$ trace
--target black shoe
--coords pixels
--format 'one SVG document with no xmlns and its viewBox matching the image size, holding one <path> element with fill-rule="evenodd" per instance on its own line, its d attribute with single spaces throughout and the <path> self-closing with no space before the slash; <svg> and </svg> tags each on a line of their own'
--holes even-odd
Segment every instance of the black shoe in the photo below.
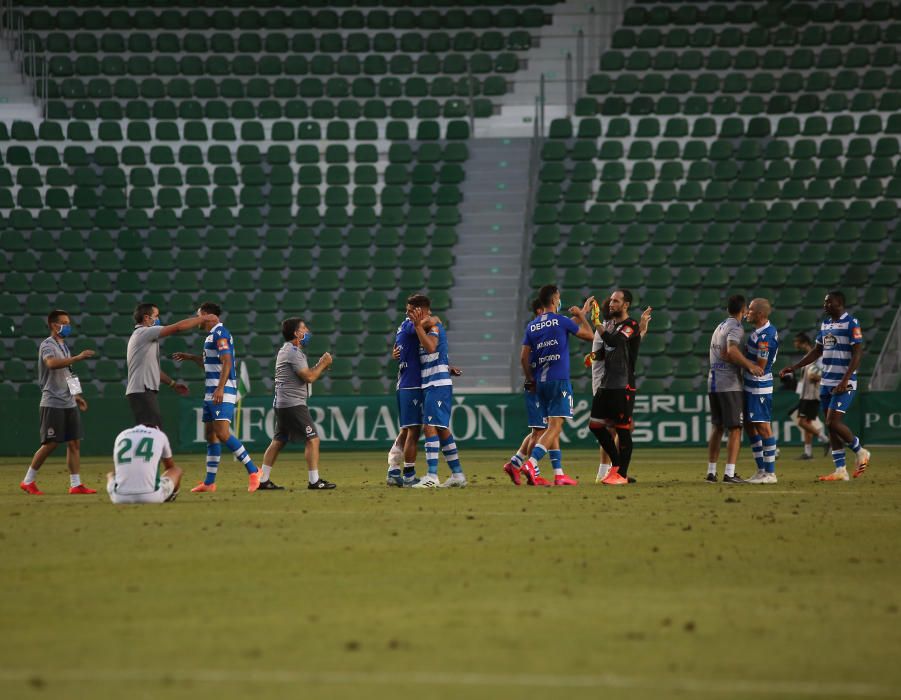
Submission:
<svg viewBox="0 0 901 700">
<path fill-rule="evenodd" d="M 308 484 L 308 490 L 327 490 L 336 488 L 336 484 L 332 483 L 320 478 L 317 482 Z"/>
<path fill-rule="evenodd" d="M 257 490 L 285 490 L 285 487 L 276 484 L 270 480 L 260 482 Z"/>
<path fill-rule="evenodd" d="M 637 480 L 636 478 L 631 476 L 627 476 L 627 481 L 629 484 L 633 484 L 637 482 Z"/>
<path fill-rule="evenodd" d="M 734 476 L 730 476 L 724 475 L 723 479 L 723 483 L 742 484 L 747 482 L 743 479 L 736 473 Z"/>
<path fill-rule="evenodd" d="M 812 460 L 814 456 L 803 453 L 796 459 L 803 460 Z"/>
<path fill-rule="evenodd" d="M 714 474 L 708 473 L 706 477 L 705 476 L 705 481 L 709 483 L 717 483 L 718 480 L 716 475 Z M 727 477 L 724 477 L 724 482 Z"/>
</svg>

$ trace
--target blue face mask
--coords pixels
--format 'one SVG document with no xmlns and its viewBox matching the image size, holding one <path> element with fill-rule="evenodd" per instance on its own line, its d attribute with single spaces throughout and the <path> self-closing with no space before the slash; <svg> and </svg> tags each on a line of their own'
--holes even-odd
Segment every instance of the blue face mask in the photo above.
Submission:
<svg viewBox="0 0 901 700">
<path fill-rule="evenodd" d="M 306 346 L 309 342 L 312 336 L 311 332 L 307 331 L 306 331 L 299 341 L 301 346 Z"/>
<path fill-rule="evenodd" d="M 161 326 L 162 324 L 161 320 L 158 316 L 158 318 L 154 319 L 153 326 Z"/>
<path fill-rule="evenodd" d="M 67 324 L 61 324 L 58 334 L 62 337 L 65 338 L 71 335 L 72 329 L 71 325 Z"/>
</svg>

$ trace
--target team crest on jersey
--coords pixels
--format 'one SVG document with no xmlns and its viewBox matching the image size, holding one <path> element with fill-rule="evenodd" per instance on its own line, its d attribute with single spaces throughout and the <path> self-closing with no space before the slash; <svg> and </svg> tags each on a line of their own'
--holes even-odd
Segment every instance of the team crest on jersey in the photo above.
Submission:
<svg viewBox="0 0 901 700">
<path fill-rule="evenodd" d="M 837 344 L 837 338 L 833 334 L 829 333 L 823 337 L 823 345 L 825 349 L 830 349 L 834 348 Z"/>
<path fill-rule="evenodd" d="M 628 337 L 630 337 L 634 333 L 634 329 L 630 326 L 626 325 L 621 328 L 621 332 Z"/>
</svg>

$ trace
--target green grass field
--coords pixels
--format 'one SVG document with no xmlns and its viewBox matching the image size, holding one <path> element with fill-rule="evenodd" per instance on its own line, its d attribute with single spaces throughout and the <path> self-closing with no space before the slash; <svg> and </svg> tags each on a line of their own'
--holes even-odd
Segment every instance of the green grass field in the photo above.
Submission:
<svg viewBox="0 0 901 700">
<path fill-rule="evenodd" d="M 641 482 L 623 489 L 594 485 L 595 452 L 573 449 L 563 455 L 581 486 L 560 489 L 514 488 L 500 470 L 507 453 L 461 452 L 472 487 L 463 490 L 423 492 L 385 488 L 383 453 L 324 454 L 322 474 L 340 485 L 334 492 L 310 493 L 296 452 L 277 465 L 272 478 L 290 487 L 286 492 L 247 494 L 240 466 L 224 458 L 217 495 L 188 493 L 203 470 L 200 454 L 177 460 L 189 473 L 176 504 L 114 508 L 105 495 L 69 497 L 62 459 L 49 461 L 38 480 L 47 497 L 27 497 L 17 489 L 27 460 L 2 458 L 0 600 L 0 693 L 5 698 L 360 698 L 582 698 L 801 698 L 901 697 L 901 448 L 875 448 L 867 477 L 847 483 L 818 484 L 814 477 L 832 467 L 826 458 L 797 462 L 798 448 L 783 448 L 778 486 L 727 486 L 702 483 L 707 458 L 701 449 L 637 450 L 632 470 Z M 108 461 L 91 457 L 82 468 L 86 484 L 100 489 Z M 738 472 L 752 472 L 746 450 Z"/>
</svg>

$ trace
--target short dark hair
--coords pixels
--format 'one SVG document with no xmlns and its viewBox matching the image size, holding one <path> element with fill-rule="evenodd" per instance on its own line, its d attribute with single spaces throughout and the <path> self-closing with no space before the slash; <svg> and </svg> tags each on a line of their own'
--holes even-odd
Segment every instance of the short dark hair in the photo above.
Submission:
<svg viewBox="0 0 901 700">
<path fill-rule="evenodd" d="M 800 332 L 795 335 L 794 340 L 805 344 L 812 345 L 812 340 L 805 332 Z"/>
<path fill-rule="evenodd" d="M 50 324 L 58 322 L 59 317 L 64 315 L 66 316 L 70 315 L 66 311 L 59 309 L 55 309 L 50 312 L 47 317 L 47 324 L 49 328 Z"/>
<path fill-rule="evenodd" d="M 531 310 L 533 314 L 537 314 L 539 309 L 543 308 L 543 306 L 537 297 L 531 301 L 530 306 Z"/>
<path fill-rule="evenodd" d="M 213 302 L 204 302 L 200 305 L 199 309 L 202 313 L 207 314 L 212 314 L 218 316 L 222 316 L 222 310 L 221 306 Z"/>
<path fill-rule="evenodd" d="M 431 299 L 425 295 L 420 293 L 410 295 L 407 299 L 407 304 L 417 308 L 424 308 L 431 309 Z"/>
<path fill-rule="evenodd" d="M 305 322 L 304 320 L 298 317 L 292 317 L 284 320 L 282 323 L 282 334 L 285 340 L 289 342 L 293 340 L 296 332 L 300 324 Z"/>
<path fill-rule="evenodd" d="M 836 290 L 828 292 L 828 296 L 832 297 L 840 303 L 844 307 L 846 303 L 845 295 L 842 291 Z"/>
<path fill-rule="evenodd" d="M 728 298 L 727 305 L 727 309 L 730 314 L 735 314 L 741 312 L 745 305 L 746 301 L 745 297 L 740 294 L 734 294 Z"/>
<path fill-rule="evenodd" d="M 158 307 L 155 303 L 146 302 L 137 305 L 135 309 L 133 317 L 136 324 L 142 324 L 145 316 L 152 316 L 153 309 Z"/>
<path fill-rule="evenodd" d="M 557 286 L 552 284 L 548 284 L 540 287 L 538 294 L 538 299 L 544 309 L 550 306 L 553 296 L 559 293 L 559 290 Z"/>
<path fill-rule="evenodd" d="M 620 288 L 620 289 L 614 290 L 623 294 L 624 302 L 630 304 L 630 306 L 633 301 L 633 296 L 630 290 Z"/>
</svg>

